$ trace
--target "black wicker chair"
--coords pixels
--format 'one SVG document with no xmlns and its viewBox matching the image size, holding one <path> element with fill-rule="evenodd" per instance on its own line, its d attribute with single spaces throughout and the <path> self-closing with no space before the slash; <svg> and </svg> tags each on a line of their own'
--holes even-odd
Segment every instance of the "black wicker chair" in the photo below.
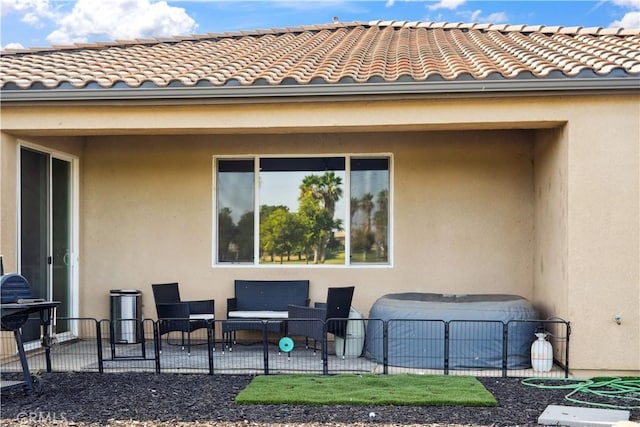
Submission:
<svg viewBox="0 0 640 427">
<path fill-rule="evenodd" d="M 293 336 L 304 336 L 308 349 L 308 339 L 311 338 L 316 342 L 322 342 L 322 353 L 324 358 L 327 353 L 327 333 L 346 339 L 346 325 L 349 314 L 355 287 L 351 286 L 349 287 L 334 287 L 328 289 L 327 299 L 326 303 L 317 303 L 312 307 L 306 307 L 294 305 L 289 305 L 288 316 L 288 335 Z M 343 348 L 343 358 L 346 344 Z M 314 342 L 314 351 L 316 350 Z"/>
<path fill-rule="evenodd" d="M 182 301 L 180 297 L 178 283 L 167 283 L 165 284 L 152 284 L 152 285 L 158 320 L 158 327 L 160 351 L 161 351 L 162 336 L 170 332 L 182 332 L 182 338 L 181 344 L 183 351 L 185 346 L 184 336 L 187 335 L 187 341 L 186 345 L 188 353 L 190 356 L 191 342 L 191 332 L 199 329 L 208 328 L 211 323 L 213 330 L 213 336 L 215 340 L 215 300 Z"/>
</svg>

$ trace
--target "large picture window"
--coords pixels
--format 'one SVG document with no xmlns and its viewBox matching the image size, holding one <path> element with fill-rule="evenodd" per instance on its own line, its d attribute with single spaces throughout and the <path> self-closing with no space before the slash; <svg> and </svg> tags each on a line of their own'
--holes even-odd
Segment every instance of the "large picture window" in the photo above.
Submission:
<svg viewBox="0 0 640 427">
<path fill-rule="evenodd" d="M 266 157 L 237 159 L 219 158 L 215 160 L 216 240 L 216 264 L 297 265 L 360 265 L 371 264 L 384 265 L 390 263 L 390 156 L 336 156 L 332 157 Z"/>
</svg>

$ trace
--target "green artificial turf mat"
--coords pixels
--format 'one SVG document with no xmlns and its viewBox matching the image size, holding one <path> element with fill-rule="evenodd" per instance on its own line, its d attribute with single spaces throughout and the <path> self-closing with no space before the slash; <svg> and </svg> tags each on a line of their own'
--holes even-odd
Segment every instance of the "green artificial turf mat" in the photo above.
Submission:
<svg viewBox="0 0 640 427">
<path fill-rule="evenodd" d="M 317 405 L 401 405 L 424 406 L 447 405 L 472 406 L 496 406 L 497 401 L 475 377 L 459 376 L 414 375 L 407 374 L 399 375 L 375 375 L 371 374 L 361 375 L 342 374 L 328 376 L 306 375 L 278 375 L 258 376 L 243 390 L 236 396 L 236 402 L 246 404 L 294 404 Z"/>
</svg>

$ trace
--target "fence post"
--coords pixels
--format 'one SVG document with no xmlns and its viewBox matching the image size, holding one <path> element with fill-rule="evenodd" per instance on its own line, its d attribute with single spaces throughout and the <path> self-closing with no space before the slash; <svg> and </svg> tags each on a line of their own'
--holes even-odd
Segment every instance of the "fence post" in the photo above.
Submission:
<svg viewBox="0 0 640 427">
<path fill-rule="evenodd" d="M 268 344 L 268 327 L 267 321 L 262 320 L 263 330 L 263 349 L 264 369 L 264 373 L 265 375 L 269 375 L 269 367 Z"/>
<path fill-rule="evenodd" d="M 160 341 L 161 337 L 159 333 L 159 323 L 162 320 L 153 321 L 153 337 L 154 345 L 155 367 L 156 373 L 161 373 L 160 354 Z"/>
<path fill-rule="evenodd" d="M 388 374 L 388 321 L 384 320 L 382 320 L 383 324 L 383 374 Z"/>
<path fill-rule="evenodd" d="M 138 328 L 139 326 L 138 332 L 137 330 L 138 334 L 140 340 L 142 344 L 141 348 L 142 358 L 146 360 L 146 343 L 145 324 L 145 320 L 141 319 L 139 319 L 135 321 Z"/>
<path fill-rule="evenodd" d="M 101 326 L 101 322 L 96 319 L 94 319 L 96 327 L 96 341 L 97 347 L 98 367 L 99 373 L 104 373 L 103 353 L 102 342 Z"/>
<path fill-rule="evenodd" d="M 207 322 L 207 333 L 208 361 L 209 375 L 213 375 L 214 371 L 214 367 L 213 352 L 215 349 L 215 320 Z"/>
<path fill-rule="evenodd" d="M 565 321 L 566 340 L 565 347 L 565 367 L 564 371 L 565 375 L 565 378 L 568 378 L 569 374 L 569 341 L 571 332 L 570 323 L 569 321 Z"/>
<path fill-rule="evenodd" d="M 508 326 L 509 322 L 507 323 L 502 322 L 503 326 L 503 335 L 502 346 L 503 344 L 502 353 L 502 377 L 505 378 L 507 377 L 507 370 L 508 362 L 507 364 L 508 354 Z"/>
<path fill-rule="evenodd" d="M 327 325 L 326 321 L 322 321 L 323 325 L 323 335 L 324 339 L 322 341 L 322 345 L 321 356 L 323 368 L 323 375 L 328 375 L 328 352 L 327 333 L 328 335 L 327 329 Z M 346 347 L 346 339 L 343 343 Z M 315 347 L 315 342 L 314 345 Z"/>
<path fill-rule="evenodd" d="M 444 320 L 444 375 L 449 375 L 449 365 L 450 347 L 449 349 L 450 343 L 450 337 L 449 322 Z"/>
<path fill-rule="evenodd" d="M 105 320 L 109 322 L 109 337 L 111 353 L 111 360 L 115 360 L 116 358 L 116 353 L 114 337 L 115 337 L 115 333 L 114 322 L 118 320 L 112 319 L 108 319 L 110 320 Z"/>
</svg>

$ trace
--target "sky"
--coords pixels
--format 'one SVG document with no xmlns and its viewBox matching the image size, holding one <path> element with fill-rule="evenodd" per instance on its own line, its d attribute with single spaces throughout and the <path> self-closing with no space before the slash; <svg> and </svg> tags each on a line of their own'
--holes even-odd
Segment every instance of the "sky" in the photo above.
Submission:
<svg viewBox="0 0 640 427">
<path fill-rule="evenodd" d="M 556 26 L 609 27 L 640 28 L 640 0 L 593 0 L 589 1 L 571 0 L 518 0 L 486 1 L 464 0 L 391 0 L 369 1 L 337 0 L 264 0 L 260 1 L 170 0 L 0 0 L 1 23 L 0 44 L 2 48 L 27 48 L 122 40 L 142 39 L 235 31 L 277 28 L 329 23 L 336 19 L 342 22 L 382 20 L 545 25 Z"/>
</svg>

